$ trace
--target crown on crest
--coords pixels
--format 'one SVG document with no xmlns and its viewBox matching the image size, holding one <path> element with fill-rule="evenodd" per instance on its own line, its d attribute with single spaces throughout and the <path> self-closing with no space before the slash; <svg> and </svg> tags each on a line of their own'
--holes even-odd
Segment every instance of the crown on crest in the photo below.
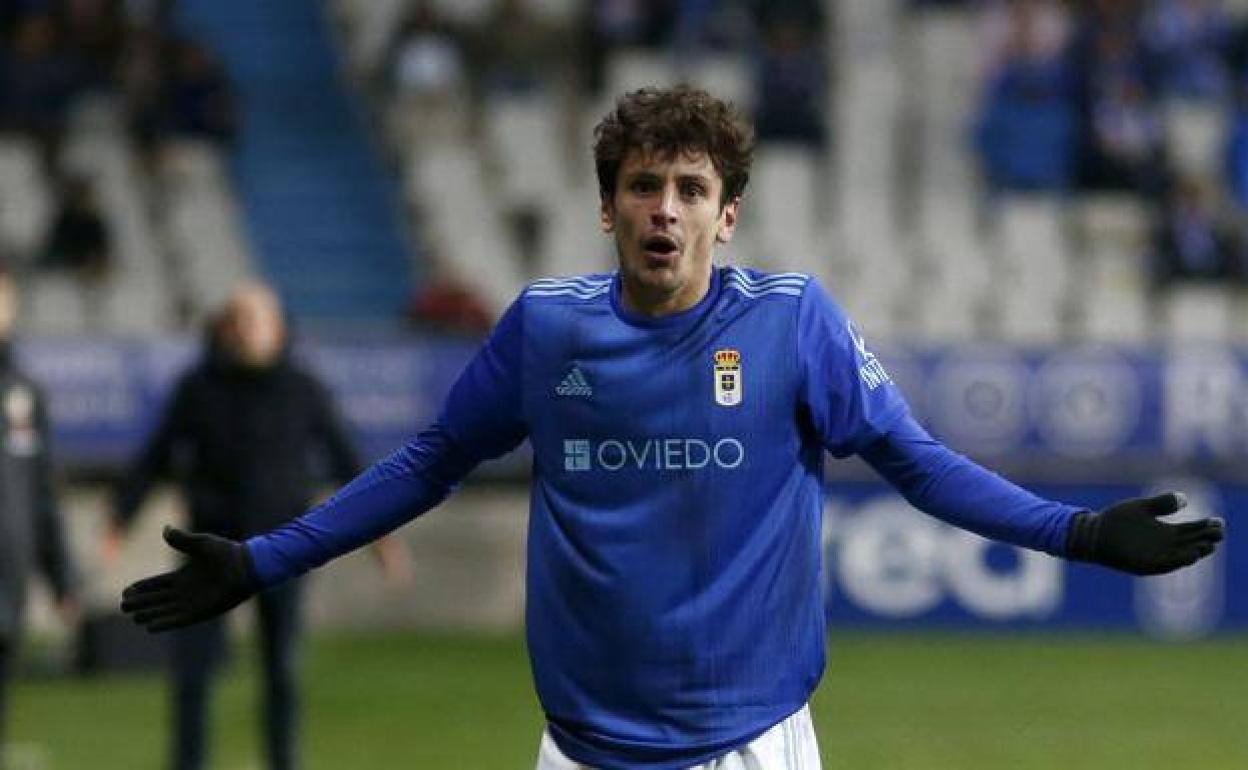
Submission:
<svg viewBox="0 0 1248 770">
<path fill-rule="evenodd" d="M 717 365 L 724 366 L 734 366 L 739 365 L 741 358 L 740 351 L 729 349 L 719 350 L 715 352 L 715 361 Z"/>
</svg>

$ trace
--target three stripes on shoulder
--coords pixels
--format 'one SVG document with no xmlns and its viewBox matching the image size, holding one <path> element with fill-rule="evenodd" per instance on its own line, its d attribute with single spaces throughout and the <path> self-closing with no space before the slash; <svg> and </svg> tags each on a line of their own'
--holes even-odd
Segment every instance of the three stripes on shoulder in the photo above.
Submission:
<svg viewBox="0 0 1248 770">
<path fill-rule="evenodd" d="M 729 267 L 724 274 L 724 286 L 750 298 L 771 295 L 800 296 L 810 278 L 807 274 L 789 272 L 754 276 L 736 267 Z M 592 299 L 609 293 L 613 278 L 610 274 L 592 276 L 539 279 L 530 284 L 526 292 L 530 296 L 545 297 L 568 296 L 583 299 Z"/>
</svg>

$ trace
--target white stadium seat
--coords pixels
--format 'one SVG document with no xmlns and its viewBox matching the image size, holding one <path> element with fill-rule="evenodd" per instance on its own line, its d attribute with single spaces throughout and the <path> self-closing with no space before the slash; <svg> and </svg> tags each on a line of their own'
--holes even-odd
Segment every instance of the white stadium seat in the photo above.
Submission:
<svg viewBox="0 0 1248 770">
<path fill-rule="evenodd" d="M 754 247 L 757 251 L 760 267 L 813 273 L 817 275 L 823 273 L 822 261 L 826 259 L 825 244 L 819 243 L 818 228 L 822 218 L 820 204 L 824 198 L 820 185 L 824 177 L 823 159 L 819 153 L 806 147 L 763 145 L 758 152 L 754 168 L 751 173 L 751 183 L 754 187 L 746 202 L 755 225 Z"/>
<path fill-rule="evenodd" d="M 1073 207 L 1074 230 L 1079 251 L 1077 256 L 1078 276 L 1074 284 L 1075 298 L 1079 306 L 1080 334 L 1091 341 L 1131 344 L 1146 342 L 1153 336 L 1153 320 L 1149 295 L 1146 257 L 1149 247 L 1149 216 L 1144 204 L 1128 195 L 1094 195 L 1081 198 Z"/>
<path fill-rule="evenodd" d="M 561 152 L 563 127 L 559 111 L 551 98 L 542 96 L 496 97 L 487 98 L 484 105 L 485 129 L 487 148 L 500 175 L 500 183 L 496 190 L 504 204 L 510 206 L 530 204 L 548 207 L 567 177 L 565 160 Z"/>
<path fill-rule="evenodd" d="M 1225 108 L 1218 104 L 1171 102 L 1164 107 L 1168 147 L 1173 165 L 1180 174 L 1202 178 L 1217 177 L 1221 171 L 1228 119 Z"/>
<path fill-rule="evenodd" d="M 1165 290 L 1162 302 L 1165 338 L 1171 342 L 1230 342 L 1238 315 L 1240 298 L 1230 286 L 1196 285 L 1176 285 Z"/>
<path fill-rule="evenodd" d="M 39 247 L 53 211 L 52 193 L 35 143 L 27 138 L 13 135 L 0 136 L 0 207 L 0 240 L 22 257 L 30 257 Z"/>
<path fill-rule="evenodd" d="M 411 159 L 408 171 L 408 194 L 424 208 L 426 234 L 444 267 L 480 290 L 484 299 L 497 313 L 507 306 L 529 277 L 521 271 L 514 247 L 507 235 L 497 203 L 484 179 L 478 154 L 471 145 L 462 144 L 435 147 Z"/>
</svg>

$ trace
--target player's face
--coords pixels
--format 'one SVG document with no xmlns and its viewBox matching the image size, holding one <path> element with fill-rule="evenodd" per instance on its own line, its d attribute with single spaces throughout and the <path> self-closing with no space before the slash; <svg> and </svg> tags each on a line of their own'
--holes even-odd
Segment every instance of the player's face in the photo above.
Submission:
<svg viewBox="0 0 1248 770">
<path fill-rule="evenodd" d="M 705 294 L 710 282 L 712 253 L 716 244 L 729 241 L 735 225 L 739 200 L 720 205 L 723 181 L 706 153 L 664 155 L 648 154 L 636 149 L 627 153 L 621 165 L 613 198 L 602 203 L 601 218 L 603 230 L 614 235 L 619 260 L 624 304 L 630 309 L 651 316 L 670 314 L 694 306 Z"/>
</svg>

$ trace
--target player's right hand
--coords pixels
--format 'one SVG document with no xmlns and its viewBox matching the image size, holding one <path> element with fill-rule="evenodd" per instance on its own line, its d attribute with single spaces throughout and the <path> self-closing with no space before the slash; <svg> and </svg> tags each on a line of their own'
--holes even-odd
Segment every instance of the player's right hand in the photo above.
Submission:
<svg viewBox="0 0 1248 770">
<path fill-rule="evenodd" d="M 1217 518 L 1172 524 L 1157 519 L 1177 512 L 1186 506 L 1187 498 L 1180 492 L 1168 492 L 1149 498 L 1136 498 L 1122 501 L 1099 512 L 1083 512 L 1076 515 L 1067 540 L 1067 556 L 1072 559 L 1096 563 L 1136 575 L 1153 575 L 1162 574 L 1190 565 L 1214 552 L 1217 544 L 1224 538 L 1225 523 Z"/>
<path fill-rule="evenodd" d="M 177 569 L 135 582 L 125 589 L 122 596 L 121 611 L 132 615 L 134 621 L 151 632 L 160 632 L 182 627 L 220 615 L 250 597 L 258 590 L 249 565 L 246 548 L 235 541 L 205 533 L 189 533 L 167 526 L 162 535 L 168 544 L 186 556 L 186 562 Z"/>
</svg>

